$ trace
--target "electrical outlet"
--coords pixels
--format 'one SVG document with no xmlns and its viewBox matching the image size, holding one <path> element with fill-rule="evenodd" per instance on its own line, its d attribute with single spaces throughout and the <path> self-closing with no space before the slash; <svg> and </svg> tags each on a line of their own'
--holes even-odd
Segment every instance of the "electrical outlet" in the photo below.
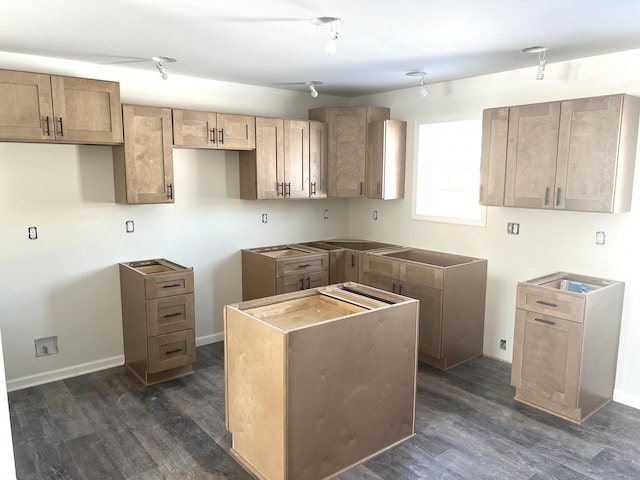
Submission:
<svg viewBox="0 0 640 480">
<path fill-rule="evenodd" d="M 596 245 L 604 245 L 605 243 L 605 232 L 603 231 L 597 231 L 596 234 Z"/>
<path fill-rule="evenodd" d="M 373 219 L 374 220 L 378 220 L 378 211 L 376 210 L 374 210 L 372 215 Z"/>
<path fill-rule="evenodd" d="M 57 336 L 52 336 L 50 337 L 45 337 L 38 339 L 34 340 L 35 346 L 35 351 L 36 357 L 44 356 L 53 354 L 58 353 Z"/>
<path fill-rule="evenodd" d="M 125 222 L 126 230 L 127 233 L 133 233 L 135 228 L 134 226 L 134 222 L 133 220 L 129 220 Z"/>
<path fill-rule="evenodd" d="M 261 217 L 262 223 L 264 223 L 264 224 L 268 223 L 268 217 L 267 213 L 263 213 Z"/>
<path fill-rule="evenodd" d="M 500 339 L 500 344 L 499 342 L 500 349 L 505 350 L 507 349 L 507 340 L 505 339 Z"/>
<path fill-rule="evenodd" d="M 507 234 L 514 235 L 518 235 L 519 233 L 519 223 L 513 222 L 508 222 L 507 225 Z"/>
<path fill-rule="evenodd" d="M 37 231 L 37 227 L 33 226 L 29 227 L 28 228 L 28 237 L 30 240 L 34 240 L 38 238 Z"/>
<path fill-rule="evenodd" d="M 327 209 L 325 209 L 323 213 L 323 219 L 329 219 L 329 210 Z"/>
</svg>

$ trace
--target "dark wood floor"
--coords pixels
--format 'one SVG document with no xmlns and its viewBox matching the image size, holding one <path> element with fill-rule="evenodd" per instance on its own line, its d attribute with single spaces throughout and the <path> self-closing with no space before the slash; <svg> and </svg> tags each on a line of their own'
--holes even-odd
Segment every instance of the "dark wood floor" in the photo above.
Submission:
<svg viewBox="0 0 640 480">
<path fill-rule="evenodd" d="M 123 366 L 108 370 L 10 393 L 9 400 L 18 479 L 34 479 L 251 479 L 228 454 L 230 439 L 224 428 L 223 348 L 219 343 L 199 348 L 195 374 L 189 377 L 145 389 Z M 488 358 L 480 358 L 444 373 L 423 365 L 419 366 L 416 436 L 397 447 L 340 476 L 340 480 L 455 479 L 608 479 L 640 479 L 640 411 L 617 403 L 608 404 L 581 427 L 515 402 L 509 382 L 510 365 Z"/>
</svg>

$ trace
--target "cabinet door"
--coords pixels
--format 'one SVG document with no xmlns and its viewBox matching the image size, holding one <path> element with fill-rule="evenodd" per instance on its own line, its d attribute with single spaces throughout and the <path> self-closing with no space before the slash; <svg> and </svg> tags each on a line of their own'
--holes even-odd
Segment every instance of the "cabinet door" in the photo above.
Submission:
<svg viewBox="0 0 640 480">
<path fill-rule="evenodd" d="M 50 76 L 41 74 L 4 70 L 0 70 L 0 139 L 12 141 L 53 141 L 54 137 L 53 124 L 53 117 Z"/>
<path fill-rule="evenodd" d="M 327 164 L 328 157 L 327 150 L 328 143 L 327 134 L 327 123 L 316 121 L 309 121 L 309 183 L 310 181 L 309 192 L 310 198 L 327 198 L 327 177 L 328 179 Z"/>
<path fill-rule="evenodd" d="M 174 203 L 173 186 L 172 132 L 171 109 L 164 108 L 128 105 L 122 105 L 125 135 L 124 145 L 119 145 L 113 148 L 115 192 L 116 201 L 120 203 L 135 204 Z"/>
<path fill-rule="evenodd" d="M 217 113 L 217 148 L 232 150 L 249 150 L 254 149 L 256 145 L 255 128 L 255 117 L 251 116 L 234 114 L 225 114 Z"/>
<path fill-rule="evenodd" d="M 359 252 L 354 250 L 345 249 L 344 262 L 344 281 L 347 282 L 353 281 L 354 282 L 359 282 Z"/>
<path fill-rule="evenodd" d="M 609 96 L 580 99 L 562 102 L 556 180 L 555 203 L 556 208 L 581 211 L 612 212 L 616 181 L 618 148 L 620 137 L 620 124 L 623 95 L 613 95 Z"/>
<path fill-rule="evenodd" d="M 443 322 L 442 301 L 442 290 L 437 289 L 409 282 L 401 282 L 396 293 L 412 298 L 416 299 L 420 301 L 419 312 L 419 333 L 418 348 L 419 352 L 438 359 L 443 358 L 442 337 Z"/>
<path fill-rule="evenodd" d="M 516 308 L 516 316 L 514 336 L 514 346 L 511 384 L 517 388 L 525 390 L 540 398 L 572 408 L 577 407 L 581 353 L 582 324 Z"/>
<path fill-rule="evenodd" d="M 509 120 L 509 107 L 501 107 L 503 108 L 486 109 L 483 113 L 481 162 L 480 169 L 480 204 L 488 206 L 502 206 L 504 202 L 505 180 L 507 151 Z"/>
<path fill-rule="evenodd" d="M 560 102 L 546 103 L 511 107 L 509 114 L 508 143 L 507 150 L 505 196 L 504 206 L 542 208 L 553 208 L 555 180 L 557 148 L 560 113 Z"/>
<path fill-rule="evenodd" d="M 123 130 L 121 112 L 119 84 L 114 82 L 68 77 L 51 76 L 51 82 L 54 116 L 54 127 L 56 140 L 71 143 L 108 144 L 118 144 L 123 142 Z"/>
<path fill-rule="evenodd" d="M 284 123 L 282 119 L 258 117 L 256 120 L 256 150 L 255 154 L 256 172 L 257 198 L 264 199 L 268 199 L 283 198 L 284 192 L 284 169 L 283 146 L 283 125 Z"/>
<path fill-rule="evenodd" d="M 173 121 L 173 145 L 179 147 L 204 148 L 215 148 L 217 144 L 216 114 L 202 111 L 184 110 L 173 109 L 172 113 Z"/>
<path fill-rule="evenodd" d="M 366 107 L 336 107 L 329 110 L 328 132 L 329 136 L 328 152 L 329 156 L 329 168 L 328 193 L 330 197 L 362 197 L 364 193 L 367 123 Z"/>
<path fill-rule="evenodd" d="M 393 278 L 368 272 L 363 272 L 361 282 L 366 285 L 382 290 L 394 293 L 396 293 L 397 286 L 396 282 Z"/>
<path fill-rule="evenodd" d="M 366 198 L 391 199 L 399 199 L 404 197 L 406 145 L 406 122 L 393 120 L 374 121 L 368 124 L 366 168 Z"/>
<path fill-rule="evenodd" d="M 309 122 L 302 120 L 294 120 L 284 119 L 284 196 L 292 198 L 309 198 Z"/>
</svg>

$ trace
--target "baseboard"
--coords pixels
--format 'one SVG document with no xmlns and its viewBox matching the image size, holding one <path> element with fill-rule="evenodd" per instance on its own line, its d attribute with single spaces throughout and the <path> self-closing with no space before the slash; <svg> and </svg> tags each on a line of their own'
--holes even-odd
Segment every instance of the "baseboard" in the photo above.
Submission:
<svg viewBox="0 0 640 480">
<path fill-rule="evenodd" d="M 124 363 L 124 354 L 96 361 L 72 366 L 47 372 L 27 376 L 7 381 L 6 384 L 8 392 L 27 388 L 90 373 L 125 364 Z"/>
<path fill-rule="evenodd" d="M 124 364 L 124 355 L 119 355 L 113 357 L 51 371 L 27 376 L 11 380 L 6 382 L 7 392 L 23 389 L 90 373 L 122 365 Z M 217 333 L 196 338 L 196 347 L 224 341 L 224 333 Z"/>
<path fill-rule="evenodd" d="M 616 402 L 638 409 L 640 409 L 640 398 L 636 395 L 631 394 L 614 390 L 613 399 Z"/>
</svg>

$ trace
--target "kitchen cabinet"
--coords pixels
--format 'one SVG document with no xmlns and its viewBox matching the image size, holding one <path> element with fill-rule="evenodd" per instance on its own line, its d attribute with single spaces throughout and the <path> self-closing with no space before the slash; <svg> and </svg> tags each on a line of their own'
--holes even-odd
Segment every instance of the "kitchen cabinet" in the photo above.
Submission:
<svg viewBox="0 0 640 480">
<path fill-rule="evenodd" d="M 310 198 L 327 198 L 328 160 L 328 155 L 327 151 L 328 145 L 328 141 L 327 137 L 328 131 L 327 124 L 323 122 L 310 120 L 309 125 L 309 194 Z"/>
<path fill-rule="evenodd" d="M 615 378 L 624 288 L 623 282 L 559 272 L 553 274 L 519 283 L 517 287 L 514 344 L 511 383 L 516 389 L 515 399 L 521 402 L 577 423 L 581 423 L 600 408 L 612 400 Z"/>
<path fill-rule="evenodd" d="M 418 349 L 420 360 L 439 369 L 445 370 L 482 354 L 483 344 L 487 265 L 487 260 L 446 253 L 409 248 L 362 254 L 360 283 L 420 300 Z"/>
<path fill-rule="evenodd" d="M 231 453 L 255 478 L 313 480 L 329 478 L 413 436 L 415 428 L 417 302 L 413 299 L 388 293 L 358 284 L 348 283 L 228 305 L 224 309 L 225 383 L 226 428 L 231 434 L 232 444 Z"/>
<path fill-rule="evenodd" d="M 297 246 L 284 245 L 242 250 L 242 295 L 243 301 L 327 285 L 329 280 L 328 271 L 328 253 Z"/>
<path fill-rule="evenodd" d="M 122 105 L 124 129 L 124 144 L 113 147 L 113 156 L 115 191 L 115 199 L 117 203 L 132 204 L 174 203 L 174 193 L 171 110 L 167 108 L 127 105 Z"/>
<path fill-rule="evenodd" d="M 616 213 L 630 210 L 640 110 L 640 98 L 622 94 L 509 107 L 508 109 L 491 109 L 484 112 L 480 202 L 485 205 L 500 205 L 516 207 L 555 209 L 610 213 Z M 503 201 L 500 186 L 503 174 L 504 180 Z M 504 155 L 506 137 L 506 158 Z M 504 159 L 504 175 L 502 169 Z"/>
<path fill-rule="evenodd" d="M 366 197 L 386 200 L 404 198 L 406 146 L 406 122 L 395 120 L 383 120 L 374 122 L 368 124 L 367 144 L 368 148 L 366 159 Z"/>
<path fill-rule="evenodd" d="M 173 146 L 178 147 L 235 150 L 250 150 L 255 148 L 255 116 L 177 109 L 173 109 L 172 113 L 173 119 Z"/>
<path fill-rule="evenodd" d="M 309 198 L 310 185 L 309 181 L 310 149 L 309 145 L 310 139 L 309 122 L 305 120 L 297 120 L 257 117 L 256 122 L 256 150 L 240 152 L 240 197 L 244 199 Z"/>
<path fill-rule="evenodd" d="M 125 364 L 145 386 L 191 374 L 196 355 L 195 346 L 195 319 L 193 270 L 163 259 L 119 263 L 121 294 Z"/>
<path fill-rule="evenodd" d="M 328 123 L 328 197 L 365 197 L 365 188 L 368 124 L 375 121 L 390 119 L 390 109 L 385 107 L 362 106 L 364 107 L 322 107 L 309 109 L 309 119 Z"/>
<path fill-rule="evenodd" d="M 120 110 L 120 90 L 117 82 L 7 70 L 0 70 L 0 140 L 20 142 L 48 142 L 82 144 L 119 144 L 123 142 L 122 121 Z"/>
</svg>

